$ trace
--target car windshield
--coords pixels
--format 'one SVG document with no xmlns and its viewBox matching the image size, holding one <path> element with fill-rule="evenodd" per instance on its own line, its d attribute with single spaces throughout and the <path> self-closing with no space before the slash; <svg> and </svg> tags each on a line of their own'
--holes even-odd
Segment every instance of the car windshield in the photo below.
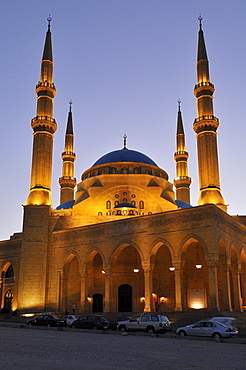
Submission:
<svg viewBox="0 0 246 370">
<path fill-rule="evenodd" d="M 160 320 L 164 322 L 167 322 L 168 320 L 169 319 L 165 316 L 160 316 Z"/>
<path fill-rule="evenodd" d="M 100 321 L 107 321 L 103 316 L 99 316 Z"/>
</svg>

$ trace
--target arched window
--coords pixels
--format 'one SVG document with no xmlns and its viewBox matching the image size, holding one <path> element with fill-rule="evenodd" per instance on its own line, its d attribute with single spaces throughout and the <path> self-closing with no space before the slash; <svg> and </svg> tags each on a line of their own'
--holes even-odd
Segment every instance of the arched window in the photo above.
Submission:
<svg viewBox="0 0 246 370">
<path fill-rule="evenodd" d="M 117 210 L 117 215 L 121 215 L 121 210 Z"/>
<path fill-rule="evenodd" d="M 119 205 L 119 201 L 115 201 L 114 205 L 115 203 L 115 206 Z"/>
<path fill-rule="evenodd" d="M 140 209 L 144 209 L 144 202 L 142 201 L 139 202 L 139 207 Z"/>
<path fill-rule="evenodd" d="M 131 204 L 134 206 L 136 206 L 136 202 L 135 201 L 131 201 Z"/>
<path fill-rule="evenodd" d="M 13 278 L 14 276 L 14 272 L 13 267 L 14 266 L 10 265 L 7 270 L 5 274 L 5 278 Z"/>
<path fill-rule="evenodd" d="M 127 198 L 123 198 L 123 203 L 127 203 Z"/>
<path fill-rule="evenodd" d="M 102 212 L 98 212 L 98 216 L 102 216 Z"/>
<path fill-rule="evenodd" d="M 106 209 L 111 209 L 111 201 L 108 200 L 106 203 Z"/>
<path fill-rule="evenodd" d="M 129 213 L 129 215 L 133 215 L 134 214 L 133 210 L 130 210 Z"/>
</svg>

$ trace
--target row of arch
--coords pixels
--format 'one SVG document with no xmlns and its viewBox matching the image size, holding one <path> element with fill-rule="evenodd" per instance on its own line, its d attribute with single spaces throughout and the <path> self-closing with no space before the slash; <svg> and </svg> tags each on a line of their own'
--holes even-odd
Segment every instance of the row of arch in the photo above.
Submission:
<svg viewBox="0 0 246 370">
<path fill-rule="evenodd" d="M 233 244 L 228 251 L 221 240 L 212 258 L 205 243 L 196 238 L 190 238 L 179 251 L 179 258 L 175 258 L 173 248 L 164 241 L 160 241 L 153 246 L 148 261 L 144 260 L 143 250 L 132 243 L 125 243 L 115 249 L 107 263 L 103 253 L 100 249 L 91 251 L 86 260 L 82 261 L 76 252 L 70 252 L 65 259 L 64 265 L 60 272 L 61 283 L 59 308 L 68 310 L 74 301 L 81 312 L 90 312 L 95 310 L 95 300 L 100 294 L 103 311 L 114 312 L 125 310 L 119 291 L 120 287 L 128 285 L 128 298 L 126 306 L 136 312 L 143 311 L 165 311 L 184 310 L 198 308 L 206 309 L 241 310 L 246 301 L 246 254 L 244 249 L 238 252 Z M 198 259 L 202 268 L 197 268 L 197 259 Z"/>
</svg>

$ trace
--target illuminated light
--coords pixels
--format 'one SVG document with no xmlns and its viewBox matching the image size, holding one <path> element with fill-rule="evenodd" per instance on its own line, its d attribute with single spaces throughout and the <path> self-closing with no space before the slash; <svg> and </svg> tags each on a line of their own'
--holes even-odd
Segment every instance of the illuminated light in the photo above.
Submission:
<svg viewBox="0 0 246 370">
<path fill-rule="evenodd" d="M 199 302 L 195 302 L 193 303 L 191 308 L 196 309 L 200 309 L 204 308 L 204 305 Z"/>
<path fill-rule="evenodd" d="M 175 267 L 174 266 L 170 266 L 169 269 L 171 271 L 175 271 Z"/>
<path fill-rule="evenodd" d="M 144 302 L 145 301 L 145 297 L 143 295 L 140 299 L 141 302 Z"/>
<path fill-rule="evenodd" d="M 87 301 L 90 302 L 91 302 L 92 298 L 89 296 L 87 296 Z"/>
<path fill-rule="evenodd" d="M 105 274 L 105 272 L 106 271 L 102 270 L 102 274 Z"/>
<path fill-rule="evenodd" d="M 160 298 L 160 302 L 162 302 L 163 303 L 165 299 L 166 298 L 162 295 Z"/>
<path fill-rule="evenodd" d="M 196 268 L 199 269 L 203 268 L 202 267 L 202 264 L 196 264 Z"/>
<path fill-rule="evenodd" d="M 19 316 L 27 317 L 31 317 L 35 316 L 35 313 L 24 313 L 26 314 L 22 314 Z"/>
<path fill-rule="evenodd" d="M 139 271 L 139 269 L 138 268 L 134 268 L 133 271 L 134 273 L 138 273 Z"/>
</svg>

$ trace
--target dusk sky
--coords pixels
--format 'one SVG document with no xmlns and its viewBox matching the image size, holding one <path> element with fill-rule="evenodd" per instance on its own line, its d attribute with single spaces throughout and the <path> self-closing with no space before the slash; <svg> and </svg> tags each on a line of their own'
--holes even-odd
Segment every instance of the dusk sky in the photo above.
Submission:
<svg viewBox="0 0 246 370">
<path fill-rule="evenodd" d="M 186 136 L 186 144 L 189 155 L 189 175 L 192 179 L 191 192 L 191 205 L 197 205 L 198 193 L 196 138 L 192 126 L 197 113 L 193 91 L 196 80 L 197 39 L 199 26 L 198 17 L 201 12 L 204 33 L 210 66 L 210 80 L 215 85 L 214 102 L 214 115 L 219 118 L 218 141 L 221 188 L 230 214 L 246 214 L 246 170 L 245 159 L 246 119 L 244 98 L 246 82 L 246 2 L 239 0 L 72 0 L 9 0 L 0 2 L 0 35 L 1 55 L 0 60 L 1 82 L 0 100 L 1 104 L 1 176 L 0 189 L 1 203 L 0 240 L 7 239 L 14 233 L 22 230 L 23 206 L 29 193 L 33 136 L 30 121 L 36 114 L 36 97 L 35 88 L 40 76 L 40 65 L 47 28 L 47 16 L 52 16 L 51 28 L 53 45 L 54 81 L 57 91 L 54 108 L 54 117 L 59 126 L 54 138 L 52 199 L 54 208 L 59 204 L 59 187 L 58 180 L 61 175 L 61 154 L 64 149 L 64 137 L 70 98 L 73 102 L 72 106 L 75 140 L 75 175 L 79 183 L 82 173 L 104 154 L 123 147 L 123 134 L 127 134 L 127 148 L 145 153 L 168 173 L 171 183 L 175 176 L 175 163 L 173 156 L 176 149 L 177 100 L 181 99 L 181 107 Z"/>
</svg>

